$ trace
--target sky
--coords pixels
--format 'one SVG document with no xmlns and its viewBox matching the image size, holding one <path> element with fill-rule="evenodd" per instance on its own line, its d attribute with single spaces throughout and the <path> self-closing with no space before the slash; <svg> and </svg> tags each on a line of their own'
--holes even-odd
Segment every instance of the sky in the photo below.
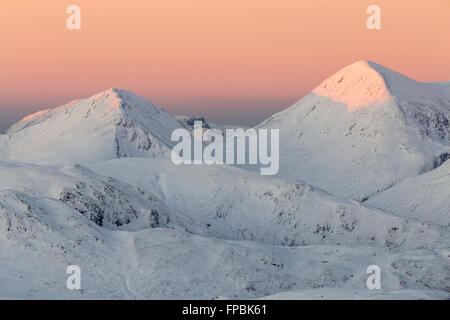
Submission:
<svg viewBox="0 0 450 320">
<path fill-rule="evenodd" d="M 221 123 L 252 125 L 287 107 L 311 90 L 326 78 L 348 64 L 364 59 L 374 61 L 419 81 L 450 81 L 450 0 L 214 0 L 131 0 L 121 1 L 99 0 L 1 0 L 0 8 L 0 130 L 33 111 L 60 105 L 77 98 L 86 97 L 111 87 L 130 90 L 158 104 L 171 113 L 201 115 Z M 70 30 L 66 28 L 67 7 L 74 4 L 81 8 L 81 30 Z M 366 27 L 367 7 L 374 4 L 381 8 L 381 30 L 370 30 Z"/>
</svg>

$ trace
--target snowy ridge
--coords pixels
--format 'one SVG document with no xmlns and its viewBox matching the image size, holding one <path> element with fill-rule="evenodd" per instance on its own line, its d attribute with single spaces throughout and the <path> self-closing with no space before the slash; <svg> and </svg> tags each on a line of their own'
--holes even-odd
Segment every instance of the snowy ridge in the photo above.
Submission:
<svg viewBox="0 0 450 320">
<path fill-rule="evenodd" d="M 292 246 L 318 244 L 338 244 L 378 245 L 394 248 L 400 247 L 413 248 L 434 247 L 449 241 L 449 234 L 440 228 L 423 222 L 405 219 L 366 207 L 356 202 L 340 200 L 308 185 L 264 177 L 235 168 L 224 166 L 206 166 L 179 167 L 161 160 L 133 159 L 120 159 L 96 165 L 91 168 L 100 174 L 113 177 L 158 195 L 166 205 L 183 212 L 187 216 L 196 221 L 202 221 L 205 228 L 227 239 L 256 241 L 271 244 Z"/>
<path fill-rule="evenodd" d="M 365 107 L 369 106 L 379 101 L 386 101 L 393 98 L 383 75 L 373 68 L 372 63 L 364 61 L 359 61 L 344 68 L 331 76 L 312 91 L 318 95 L 325 96 L 335 101 L 347 104 L 349 111 L 353 111 Z M 387 74 L 392 74 L 386 68 Z M 393 78 L 396 79 L 395 75 Z"/>
<path fill-rule="evenodd" d="M 0 185 L 0 189 L 10 195 L 15 194 L 13 198 L 18 199 L 21 204 L 26 204 L 28 198 L 32 201 L 47 201 L 51 200 L 75 210 L 84 217 L 101 227 L 113 230 L 124 230 L 135 231 L 155 227 L 167 226 L 173 223 L 198 232 L 197 223 L 174 210 L 164 205 L 156 195 L 147 193 L 138 187 L 126 184 L 110 177 L 99 176 L 88 169 L 79 165 L 71 165 L 60 168 L 5 162 L 0 162 L 0 171 L 2 178 Z M 11 199 L 11 196 L 4 199 Z"/>
<path fill-rule="evenodd" d="M 398 298 L 400 289 L 402 299 L 423 297 L 445 299 L 450 289 L 447 277 L 450 269 L 448 248 L 439 244 L 439 235 L 431 228 L 421 229 L 427 236 L 418 237 L 413 245 L 404 243 L 394 247 L 379 244 L 365 245 L 363 239 L 348 245 L 294 245 L 276 246 L 258 241 L 241 241 L 222 239 L 233 234 L 225 232 L 236 220 L 222 219 L 227 228 L 217 229 L 217 225 L 208 227 L 203 219 L 198 224 L 192 217 L 203 218 L 194 210 L 185 210 L 182 218 L 173 213 L 177 208 L 169 208 L 161 202 L 171 203 L 190 200 L 174 197 L 167 198 L 170 179 L 164 178 L 168 172 L 159 172 L 151 159 L 135 159 L 145 171 L 157 169 L 152 175 L 158 176 L 160 187 L 151 179 L 144 189 L 109 178 L 102 177 L 83 167 L 73 166 L 61 168 L 5 163 L 0 166 L 3 178 L 0 194 L 0 279 L 2 283 L 0 295 L 7 298 L 66 298 L 77 299 L 96 298 L 159 299 L 190 298 L 211 299 L 221 296 L 232 298 L 255 298 L 288 291 L 306 290 L 307 297 L 333 298 L 337 292 L 365 298 Z M 367 263 L 382 266 L 385 285 L 382 296 L 376 292 L 369 292 L 365 286 Z M 83 269 L 83 291 L 69 291 L 63 285 L 66 278 L 65 270 L 68 264 L 77 264 Z M 114 212 L 123 214 L 120 218 L 130 217 L 131 222 L 121 225 L 101 223 L 89 214 L 102 197 L 109 205 L 105 207 L 105 217 L 118 219 Z M 241 224 L 249 228 L 254 224 L 266 223 L 265 229 L 289 235 L 289 225 L 281 223 L 279 229 L 273 229 L 271 222 L 256 215 L 247 215 Z M 136 163 L 131 162 L 132 170 L 124 166 L 121 171 L 134 173 L 129 179 L 146 181 Z M 133 159 L 119 159 L 106 164 L 102 171 L 113 169 L 115 164 L 128 163 Z M 222 175 L 229 175 L 233 181 L 241 170 L 224 168 Z M 72 192 L 78 201 L 65 201 L 66 191 Z M 245 196 L 236 202 L 246 201 L 245 207 L 255 200 Z M 304 203 L 305 210 L 295 214 L 306 216 L 312 213 Z M 164 191 L 161 196 L 151 193 L 152 186 Z M 436 239 L 432 248 L 420 239 Z M 256 194 L 273 187 L 260 185 Z M 4 190 L 9 185 L 17 189 L 26 186 L 22 191 Z M 260 184 L 249 177 L 247 183 Z M 151 212 L 158 209 L 158 220 Z M 386 224 L 398 222 L 387 219 Z M 39 185 L 38 180 L 50 183 Z M 127 210 L 131 204 L 135 212 Z M 234 216 L 233 209 L 227 215 Z M 263 216 L 268 213 L 257 210 Z M 203 187 L 211 188 L 209 182 Z"/>
<path fill-rule="evenodd" d="M 436 169 L 419 176 L 406 179 L 400 183 L 368 200 L 367 204 L 374 206 L 393 213 L 399 216 L 409 217 L 430 222 L 448 229 L 450 228 L 450 161 L 446 161 L 443 165 Z"/>
<path fill-rule="evenodd" d="M 180 123 L 173 117 L 158 107 L 128 91 L 113 89 L 109 89 L 89 98 L 72 102 L 66 105 L 29 116 L 11 127 L 5 135 L 0 136 L 0 154 L 4 159 L 35 163 L 63 165 L 67 163 L 89 163 L 123 157 L 156 157 L 169 158 L 172 144 L 169 136 L 174 129 L 181 127 Z"/>
<path fill-rule="evenodd" d="M 280 129 L 280 174 L 276 177 L 261 176 L 244 168 L 219 165 L 176 166 L 170 162 L 171 132 L 178 128 L 192 129 L 193 121 L 200 117 L 172 116 L 160 108 L 128 91 L 109 89 L 86 99 L 76 100 L 58 108 L 45 110 L 26 117 L 0 137 L 0 298 L 127 299 L 247 299 L 251 298 L 294 299 L 450 299 L 450 187 L 450 83 L 420 83 L 370 61 L 359 61 L 340 70 L 291 107 L 273 116 L 256 128 Z M 82 268 L 82 290 L 66 290 L 66 267 L 73 263 Z M 382 290 L 368 290 L 366 268 L 374 264 L 380 266 L 382 273 Z M 222 126 L 200 118 L 206 127 L 224 130 Z"/>
<path fill-rule="evenodd" d="M 418 175 L 435 167 L 436 159 L 450 150 L 450 86 L 446 83 L 419 83 L 371 62 L 362 61 L 348 66 L 329 78 L 312 92 L 287 109 L 273 116 L 258 126 L 258 128 L 280 128 L 280 176 L 297 179 L 322 188 L 327 191 L 345 198 L 364 200 L 388 188 L 406 178 Z"/>
</svg>

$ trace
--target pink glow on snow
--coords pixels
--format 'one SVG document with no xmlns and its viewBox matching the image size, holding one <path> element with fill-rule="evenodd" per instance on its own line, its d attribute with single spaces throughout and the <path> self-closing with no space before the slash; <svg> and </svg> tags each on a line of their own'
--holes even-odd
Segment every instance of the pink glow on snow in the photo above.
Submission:
<svg viewBox="0 0 450 320">
<path fill-rule="evenodd" d="M 328 97 L 333 100 L 347 104 L 348 111 L 351 112 L 361 108 L 371 106 L 378 102 L 384 101 L 391 98 L 391 95 L 382 76 L 376 71 L 365 61 L 359 61 L 350 65 L 331 76 L 312 91 L 319 95 Z"/>
<path fill-rule="evenodd" d="M 19 121 L 19 123 L 22 122 L 30 121 L 39 117 L 45 114 L 52 109 L 45 109 L 26 116 Z M 57 108 L 57 110 L 63 109 L 71 106 L 75 104 L 81 100 L 77 99 L 72 101 L 71 101 L 68 103 Z"/>
</svg>

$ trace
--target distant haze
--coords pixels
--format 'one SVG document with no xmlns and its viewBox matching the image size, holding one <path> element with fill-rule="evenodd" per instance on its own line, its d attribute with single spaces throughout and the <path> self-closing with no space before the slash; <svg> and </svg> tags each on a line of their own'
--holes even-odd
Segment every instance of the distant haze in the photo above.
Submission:
<svg viewBox="0 0 450 320">
<path fill-rule="evenodd" d="M 170 113 L 183 115 L 187 113 L 187 115 L 200 115 L 204 116 L 209 120 L 222 124 L 231 124 L 247 126 L 253 126 L 261 122 L 266 119 L 274 113 L 281 111 L 293 104 L 299 98 L 225 98 L 203 97 L 190 97 L 182 98 L 162 97 L 160 98 L 155 98 L 154 102 L 161 105 Z"/>
<path fill-rule="evenodd" d="M 186 114 L 201 114 L 219 122 L 253 124 L 286 107 L 343 67 L 359 60 L 371 60 L 419 81 L 448 81 L 450 73 L 450 0 L 378 0 L 374 3 L 381 8 L 381 30 L 368 30 L 366 9 L 373 1 L 351 0 L 342 1 L 324 0 L 307 1 L 275 0 L 234 0 L 222 1 L 200 0 L 154 0 L 150 1 L 68 0 L 2 0 L 0 14 L 0 127 L 4 128 L 24 115 L 42 108 L 60 105 L 77 98 L 86 97 L 111 87 L 129 90 L 161 105 L 171 112 Z M 81 30 L 67 30 L 66 25 L 66 8 L 75 3 L 81 8 Z M 177 97 L 225 97 L 221 98 L 181 98 Z"/>
</svg>

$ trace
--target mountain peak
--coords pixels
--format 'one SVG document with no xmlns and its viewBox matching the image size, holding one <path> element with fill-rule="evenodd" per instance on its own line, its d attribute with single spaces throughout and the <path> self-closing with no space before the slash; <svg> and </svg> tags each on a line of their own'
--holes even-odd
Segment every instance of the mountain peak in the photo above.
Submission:
<svg viewBox="0 0 450 320">
<path fill-rule="evenodd" d="M 103 120 L 111 118 L 116 119 L 124 114 L 131 116 L 136 113 L 135 118 L 139 119 L 142 112 L 153 111 L 158 114 L 162 109 L 145 99 L 129 91 L 116 88 L 109 88 L 86 98 L 73 100 L 63 105 L 53 108 L 42 110 L 24 117 L 18 122 L 12 125 L 7 131 L 8 135 L 22 130 L 53 118 L 60 118 L 61 115 L 65 115 L 66 120 L 66 125 L 71 125 L 80 120 L 84 121 L 89 118 L 95 117 Z"/>
<path fill-rule="evenodd" d="M 347 66 L 330 76 L 312 91 L 315 94 L 329 98 L 334 101 L 347 104 L 349 111 L 354 111 L 361 108 L 396 100 L 398 102 L 402 101 L 414 105 L 434 105 L 440 108 L 443 106 L 448 105 L 449 101 L 448 97 L 450 93 L 450 82 L 433 83 L 419 82 L 387 68 L 374 62 L 366 60 L 361 60 Z"/>
<path fill-rule="evenodd" d="M 392 97 L 384 75 L 389 73 L 393 74 L 395 73 L 371 61 L 361 60 L 345 67 L 328 78 L 312 91 L 321 96 L 325 96 L 335 101 L 347 104 L 350 111 L 373 104 L 379 101 L 385 101 Z"/>
<path fill-rule="evenodd" d="M 416 81 L 370 61 L 358 61 L 342 69 L 321 83 L 312 93 L 307 95 L 287 109 L 273 116 L 261 124 L 258 128 L 283 128 L 280 134 L 280 176 L 302 180 L 339 196 L 362 200 L 392 185 L 405 178 L 419 174 L 442 163 L 441 159 L 447 159 L 448 149 L 450 145 L 450 83 L 426 83 Z"/>
<path fill-rule="evenodd" d="M 57 164 L 74 162 L 89 163 L 123 157 L 135 156 L 144 157 L 168 157 L 173 143 L 170 138 L 173 130 L 181 127 L 180 122 L 162 109 L 149 101 L 129 91 L 114 88 L 110 88 L 87 98 L 76 100 L 56 108 L 44 110 L 26 117 L 11 127 L 5 136 L 0 136 L 0 151 L 4 150 L 5 159 L 44 164 Z"/>
</svg>

